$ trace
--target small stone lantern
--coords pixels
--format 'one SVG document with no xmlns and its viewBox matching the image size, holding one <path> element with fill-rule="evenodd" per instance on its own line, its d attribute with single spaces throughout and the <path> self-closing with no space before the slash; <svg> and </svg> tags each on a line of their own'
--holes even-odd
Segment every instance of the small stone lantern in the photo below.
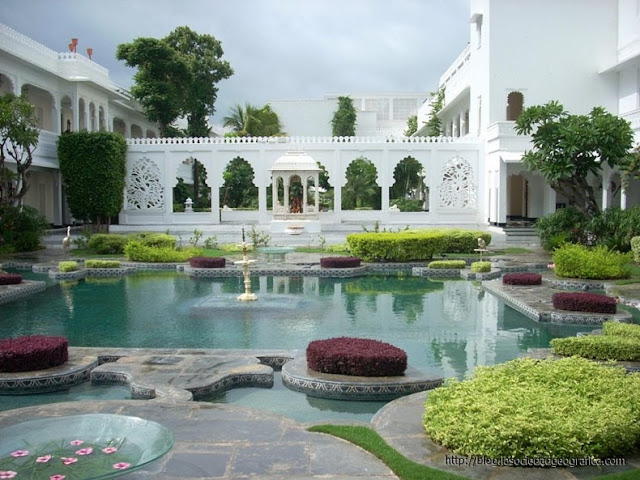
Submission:
<svg viewBox="0 0 640 480">
<path fill-rule="evenodd" d="M 184 203 L 185 207 L 185 212 L 193 212 L 193 202 L 191 198 L 189 196 L 185 201 Z"/>
</svg>

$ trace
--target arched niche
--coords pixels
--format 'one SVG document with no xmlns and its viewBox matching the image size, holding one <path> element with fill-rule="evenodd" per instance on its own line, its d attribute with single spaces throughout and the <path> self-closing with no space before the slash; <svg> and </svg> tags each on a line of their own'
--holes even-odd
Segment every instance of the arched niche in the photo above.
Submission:
<svg viewBox="0 0 640 480">
<path fill-rule="evenodd" d="M 64 95 L 61 100 L 60 105 L 61 124 L 63 132 L 69 132 L 73 131 L 73 103 L 69 95 Z"/>
<path fill-rule="evenodd" d="M 130 130 L 130 137 L 133 138 L 143 138 L 143 132 L 142 128 L 138 125 L 136 124 L 132 124 Z"/>
<path fill-rule="evenodd" d="M 223 208 L 240 208 L 250 210 L 258 210 L 258 188 L 255 184 L 255 173 L 253 168 L 243 157 L 236 157 L 227 164 L 223 173 L 224 183 L 220 190 L 220 204 Z"/>
<path fill-rule="evenodd" d="M 364 157 L 359 157 L 350 162 L 346 170 L 345 175 L 346 182 L 342 190 L 342 210 L 381 210 L 381 189 L 377 183 L 378 172 L 376 166 L 368 159 Z"/>
<path fill-rule="evenodd" d="M 51 93 L 39 87 L 29 84 L 25 84 L 22 88 L 22 93 L 34 107 L 38 122 L 38 128 L 49 131 L 55 131 L 54 117 L 55 105 L 54 99 Z"/>
<path fill-rule="evenodd" d="M 15 86 L 11 78 L 4 74 L 0 74 L 0 95 L 4 95 L 10 93 L 14 93 L 15 95 Z"/>
<path fill-rule="evenodd" d="M 207 184 L 207 170 L 204 165 L 193 156 L 189 156 L 182 161 L 179 165 L 176 174 L 176 182 L 173 187 L 173 212 L 183 212 L 190 207 L 184 205 L 188 198 L 192 200 L 191 209 L 195 212 L 211 212 L 211 189 Z"/>
<path fill-rule="evenodd" d="M 116 117 L 113 120 L 113 127 L 112 129 L 114 133 L 117 133 L 123 135 L 121 136 L 126 136 L 126 126 L 125 121 L 121 119 Z"/>
<path fill-rule="evenodd" d="M 428 187 L 425 182 L 425 175 L 423 165 L 413 157 L 409 156 L 401 160 L 396 166 L 393 173 L 394 183 L 389 189 L 390 206 L 396 205 L 399 210 L 405 212 L 428 211 L 429 207 L 428 203 L 429 191 Z"/>
<path fill-rule="evenodd" d="M 524 98 L 522 93 L 517 91 L 512 91 L 507 95 L 507 99 L 506 116 L 507 121 L 516 121 L 522 112 L 524 103 Z"/>
</svg>

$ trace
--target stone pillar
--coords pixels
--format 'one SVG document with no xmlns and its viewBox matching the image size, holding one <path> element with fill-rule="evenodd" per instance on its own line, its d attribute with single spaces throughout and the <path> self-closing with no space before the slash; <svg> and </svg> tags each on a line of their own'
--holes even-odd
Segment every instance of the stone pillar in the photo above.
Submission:
<svg viewBox="0 0 640 480">
<path fill-rule="evenodd" d="M 301 176 L 302 189 L 303 187 L 302 213 L 305 214 L 307 213 L 307 183 L 306 178 L 304 179 L 303 180 Z"/>
<path fill-rule="evenodd" d="M 498 224 L 506 224 L 507 216 L 506 218 L 507 204 L 507 165 L 500 159 L 499 170 L 499 177 L 497 203 L 497 207 L 498 213 L 497 220 Z"/>
<path fill-rule="evenodd" d="M 284 192 L 283 205 L 285 214 L 290 213 L 289 206 L 289 187 L 290 177 L 285 178 L 287 179 L 283 181 L 284 188 Z"/>
<path fill-rule="evenodd" d="M 319 194 L 320 196 L 319 187 L 320 189 L 319 182 L 319 174 L 320 173 L 316 172 L 314 177 L 315 195 L 315 217 L 319 219 Z"/>
<path fill-rule="evenodd" d="M 610 187 L 611 172 L 603 169 L 602 174 L 602 196 L 601 203 L 602 201 L 601 210 L 607 209 L 609 205 L 610 193 L 609 189 Z"/>
<path fill-rule="evenodd" d="M 624 182 L 623 181 L 621 188 L 620 207 L 622 210 L 626 210 L 627 206 L 627 197 L 626 186 Z"/>
<path fill-rule="evenodd" d="M 262 184 L 258 186 L 259 212 L 259 219 L 260 223 L 265 223 L 268 221 L 267 198 L 267 193 L 265 185 Z"/>
</svg>

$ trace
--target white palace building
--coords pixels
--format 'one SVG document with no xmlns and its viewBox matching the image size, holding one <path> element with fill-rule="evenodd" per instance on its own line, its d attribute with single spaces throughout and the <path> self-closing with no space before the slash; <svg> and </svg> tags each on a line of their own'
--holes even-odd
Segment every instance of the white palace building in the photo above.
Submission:
<svg viewBox="0 0 640 480">
<path fill-rule="evenodd" d="M 139 106 L 126 91 L 112 82 L 106 69 L 77 52 L 57 53 L 0 23 L 0 93 L 25 94 L 36 106 L 41 134 L 29 180 L 31 186 L 25 202 L 40 209 L 54 226 L 71 223 L 66 207 L 56 154 L 56 137 L 66 130 L 115 131 L 127 137 L 127 182 L 124 207 L 118 219 L 122 229 L 202 228 L 243 223 L 259 223 L 278 233 L 292 227 L 314 233 L 343 224 L 380 223 L 384 225 L 503 226 L 510 220 L 532 220 L 552 212 L 566 204 L 538 175 L 525 171 L 520 156 L 530 145 L 528 138 L 514 134 L 514 121 L 523 108 L 557 99 L 571 113 L 587 113 L 597 105 L 628 120 L 640 140 L 640 0 L 470 0 L 470 42 L 441 77 L 439 86 L 428 85 L 426 91 L 445 86 L 445 105 L 439 114 L 444 124 L 444 136 L 435 138 L 389 134 L 390 121 L 401 118 L 386 107 L 395 101 L 404 116 L 409 104 L 419 105 L 420 94 L 372 95 L 370 104 L 363 95 L 358 116 L 371 128 L 352 138 L 336 138 L 305 128 L 319 122 L 311 116 L 300 136 L 264 138 L 219 138 L 175 139 L 157 138 L 157 127 L 145 119 Z M 363 156 L 376 166 L 381 194 L 381 210 L 341 210 L 341 201 L 346 169 L 352 161 Z M 389 200 L 395 166 L 409 156 L 422 164 L 428 193 L 424 212 L 399 212 Z M 254 183 L 258 188 L 258 210 L 233 210 L 220 205 L 219 194 L 226 165 L 237 156 L 247 161 L 254 170 Z M 211 211 L 175 211 L 173 193 L 178 177 L 188 177 L 194 158 L 206 168 L 211 195 Z M 627 192 L 621 188 L 620 173 L 607 170 L 602 178 L 593 179 L 604 207 L 640 205 L 640 191 L 634 180 Z M 317 185 L 317 162 L 327 170 L 334 193 L 334 209 L 322 212 L 306 179 Z M 302 179 L 305 187 L 302 208 L 293 210 L 287 195 L 291 183 Z M 304 118 L 291 105 L 275 105 L 273 109 L 286 108 L 285 131 L 294 136 L 297 128 L 286 120 Z M 281 181 L 285 194 L 267 202 L 267 188 Z M 417 110 L 420 126 L 428 114 L 428 99 Z M 322 116 L 329 114 L 325 104 Z"/>
</svg>

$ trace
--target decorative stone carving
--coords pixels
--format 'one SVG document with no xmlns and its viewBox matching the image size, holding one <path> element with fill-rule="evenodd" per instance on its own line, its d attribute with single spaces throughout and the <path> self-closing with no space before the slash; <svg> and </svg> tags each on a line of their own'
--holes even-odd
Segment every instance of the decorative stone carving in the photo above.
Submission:
<svg viewBox="0 0 640 480">
<path fill-rule="evenodd" d="M 161 210 L 164 204 L 164 187 L 162 183 L 162 178 L 160 170 L 156 163 L 146 157 L 142 157 L 135 162 L 128 176 L 127 187 L 126 191 L 127 195 L 127 209 L 134 210 Z"/>
<path fill-rule="evenodd" d="M 442 181 L 439 190 L 439 207 L 450 208 L 471 209 L 476 207 L 477 194 L 475 180 L 475 174 L 470 164 L 463 157 L 456 156 L 447 162 L 443 170 Z"/>
</svg>

